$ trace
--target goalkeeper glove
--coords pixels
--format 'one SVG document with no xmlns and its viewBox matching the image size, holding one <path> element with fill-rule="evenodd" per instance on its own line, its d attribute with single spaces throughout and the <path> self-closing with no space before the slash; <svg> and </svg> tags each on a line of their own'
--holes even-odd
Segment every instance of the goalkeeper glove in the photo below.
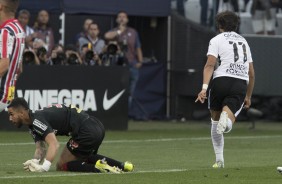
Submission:
<svg viewBox="0 0 282 184">
<path fill-rule="evenodd" d="M 44 160 L 44 161 L 42 165 L 39 164 L 34 162 L 31 162 L 29 166 L 29 170 L 32 172 L 46 172 L 50 169 L 51 165 L 51 162 L 45 159 Z"/>
<path fill-rule="evenodd" d="M 28 171 L 35 172 L 46 172 L 50 169 L 51 163 L 51 162 L 45 159 L 44 160 L 44 161 L 42 165 L 39 164 L 39 162 L 36 162 L 30 161 L 28 167 Z"/>
<path fill-rule="evenodd" d="M 31 160 L 27 160 L 27 161 L 23 163 L 24 167 L 23 166 L 24 170 L 29 171 L 30 171 L 29 168 L 29 166 L 31 163 L 32 162 L 39 164 L 40 160 L 41 159 L 29 159 Z"/>
</svg>

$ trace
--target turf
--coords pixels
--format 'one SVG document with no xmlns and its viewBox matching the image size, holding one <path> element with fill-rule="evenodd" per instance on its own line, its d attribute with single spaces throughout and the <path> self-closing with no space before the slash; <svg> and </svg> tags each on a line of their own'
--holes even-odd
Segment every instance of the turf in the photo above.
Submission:
<svg viewBox="0 0 282 184">
<path fill-rule="evenodd" d="M 17 184 L 22 183 L 26 184 L 33 183 L 109 183 L 119 184 L 136 183 L 144 184 L 148 183 L 161 184 L 190 183 L 197 184 L 201 183 L 210 184 L 217 184 L 224 183 L 233 184 L 247 183 L 249 184 L 282 183 L 282 175 L 276 172 L 276 167 L 282 163 L 281 153 L 282 145 L 282 124 L 262 122 L 258 123 L 255 130 L 249 130 L 250 123 L 237 123 L 230 134 L 225 134 L 225 168 L 217 170 L 210 167 L 214 162 L 214 155 L 210 137 L 210 124 L 202 122 L 187 122 L 183 123 L 171 122 L 130 122 L 128 131 L 107 131 L 105 141 L 101 146 L 100 153 L 122 161 L 129 160 L 135 164 L 135 172 L 123 174 L 96 174 L 61 172 L 56 172 L 53 164 L 51 170 L 47 173 L 29 173 L 22 170 L 22 163 L 33 156 L 34 146 L 28 133 L 24 132 L 0 132 L 0 184 L 6 184 L 13 183 Z M 62 148 L 67 140 L 65 137 L 58 137 Z"/>
</svg>

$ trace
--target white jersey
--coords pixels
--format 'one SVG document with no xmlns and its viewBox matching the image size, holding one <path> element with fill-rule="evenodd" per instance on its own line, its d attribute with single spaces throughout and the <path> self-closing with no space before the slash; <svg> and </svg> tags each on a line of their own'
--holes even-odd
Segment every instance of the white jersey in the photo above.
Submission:
<svg viewBox="0 0 282 184">
<path fill-rule="evenodd" d="M 241 79 L 248 81 L 249 79 L 249 62 L 253 62 L 249 46 L 245 38 L 234 32 L 223 32 L 210 40 L 208 51 L 207 55 L 212 55 L 219 59 L 219 66 L 214 70 L 213 78 L 220 77 L 231 77 Z"/>
</svg>

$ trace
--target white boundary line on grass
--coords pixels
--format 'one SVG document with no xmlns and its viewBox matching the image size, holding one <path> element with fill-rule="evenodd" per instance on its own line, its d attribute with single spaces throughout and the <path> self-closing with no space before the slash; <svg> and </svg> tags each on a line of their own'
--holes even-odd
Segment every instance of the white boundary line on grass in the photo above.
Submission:
<svg viewBox="0 0 282 184">
<path fill-rule="evenodd" d="M 43 175 L 45 174 L 40 175 L 36 175 L 14 176 L 4 176 L 0 177 L 0 179 L 18 179 L 35 178 L 40 177 L 40 178 L 57 177 L 64 177 L 81 176 L 85 176 L 99 174 L 109 174 L 109 173 L 66 173 L 64 174 L 49 174 Z M 126 173 L 121 173 L 124 174 L 130 174 L 147 173 L 164 173 L 177 172 L 181 172 L 188 171 L 188 169 L 170 169 L 166 170 L 162 170 L 146 171 L 138 171 Z"/>
<path fill-rule="evenodd" d="M 167 138 L 151 139 L 147 139 L 141 140 L 143 139 L 137 140 L 108 140 L 102 142 L 104 143 L 131 143 L 150 142 L 162 142 L 181 141 L 200 141 L 209 140 L 212 138 L 208 137 L 194 137 L 189 138 Z M 232 140 L 251 139 L 263 139 L 278 138 L 282 138 L 282 135 L 277 135 L 273 136 L 229 136 L 225 137 L 225 139 Z M 23 143 L 0 143 L 0 146 L 21 146 L 30 145 L 34 145 L 34 142 L 25 142 Z M 63 144 L 67 142 L 59 142 Z"/>
</svg>

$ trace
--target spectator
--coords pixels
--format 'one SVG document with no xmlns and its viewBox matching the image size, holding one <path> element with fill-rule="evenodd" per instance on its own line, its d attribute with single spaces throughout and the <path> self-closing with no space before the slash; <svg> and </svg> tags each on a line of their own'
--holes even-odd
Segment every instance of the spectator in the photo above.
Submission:
<svg viewBox="0 0 282 184">
<path fill-rule="evenodd" d="M 257 34 L 263 34 L 267 33 L 269 35 L 274 35 L 275 33 L 274 29 L 275 27 L 275 19 L 276 15 L 275 8 L 271 6 L 271 0 L 253 0 L 252 9 L 251 7 L 251 12 L 253 20 L 253 24 L 254 32 Z"/>
<path fill-rule="evenodd" d="M 63 65 L 65 64 L 66 56 L 64 52 L 64 47 L 62 45 L 58 44 L 57 45 L 56 44 L 52 50 L 51 55 L 51 56 L 48 60 L 48 62 L 52 65 Z"/>
<path fill-rule="evenodd" d="M 105 41 L 103 39 L 99 38 L 99 28 L 97 23 L 91 23 L 88 28 L 87 35 L 80 38 L 79 39 L 79 50 L 81 50 L 81 47 L 86 44 L 88 44 L 90 49 L 95 53 L 93 54 L 101 54 L 105 45 Z"/>
<path fill-rule="evenodd" d="M 23 55 L 23 65 L 40 65 L 40 64 L 39 60 L 34 51 L 35 50 L 25 49 Z"/>
<path fill-rule="evenodd" d="M 87 61 L 86 57 L 86 53 L 87 53 L 91 50 L 88 48 L 88 44 L 84 44 L 83 46 L 82 44 L 81 50 L 78 52 L 80 52 L 80 56 L 82 60 L 83 64 L 88 65 L 88 61 L 87 63 L 86 59 Z M 90 60 L 93 58 L 91 56 L 91 59 L 87 59 Z"/>
<path fill-rule="evenodd" d="M 230 11 L 239 12 L 239 8 L 238 1 L 236 0 L 220 0 L 219 2 L 218 13 L 226 11 Z"/>
<path fill-rule="evenodd" d="M 81 48 L 80 55 L 81 53 L 81 58 L 83 62 L 84 65 L 88 65 L 92 66 L 96 65 L 100 66 L 102 63 L 100 57 L 96 52 L 95 54 L 91 47 L 91 44 L 84 44 Z"/>
<path fill-rule="evenodd" d="M 93 20 L 88 18 L 88 19 L 85 20 L 83 26 L 83 31 L 82 31 L 76 35 L 75 39 L 75 43 L 79 44 L 78 43 L 79 38 L 84 37 L 86 37 L 87 36 L 88 28 L 91 23 L 93 23 Z"/>
<path fill-rule="evenodd" d="M 207 16 L 208 12 L 208 1 L 206 0 L 200 0 L 201 11 L 200 20 L 201 25 L 206 26 L 207 26 L 207 22 L 208 14 Z"/>
<path fill-rule="evenodd" d="M 217 11 L 218 13 L 219 1 L 220 0 L 215 0 L 214 3 L 216 4 L 214 4 L 210 7 L 211 11 L 209 18 L 208 15 L 209 4 L 208 0 L 200 0 L 201 11 L 200 18 L 201 25 L 205 26 L 209 26 L 211 27 L 213 25 L 214 13 L 215 15 Z M 209 25 L 208 23 L 209 21 Z"/>
<path fill-rule="evenodd" d="M 248 12 L 249 11 L 248 8 L 248 4 L 253 2 L 250 2 L 250 0 L 244 0 L 244 6 L 243 10 L 244 12 Z"/>
<path fill-rule="evenodd" d="M 34 30 L 30 27 L 28 25 L 30 17 L 30 12 L 28 10 L 22 9 L 24 10 L 20 10 L 18 14 L 18 19 L 21 25 L 25 31 L 26 35 L 27 36 L 32 35 L 30 34 L 34 33 Z"/>
<path fill-rule="evenodd" d="M 121 65 L 122 66 L 126 65 L 123 53 L 121 52 L 120 47 L 119 47 L 117 42 L 115 41 L 110 41 L 107 46 L 106 46 L 102 55 L 101 54 L 101 59 L 102 65 L 107 66 Z"/>
<path fill-rule="evenodd" d="M 40 47 L 39 49 L 38 47 L 36 54 L 39 60 L 40 65 L 52 65 L 52 63 L 48 61 L 47 55 L 47 51 L 45 47 Z"/>
<path fill-rule="evenodd" d="M 117 21 L 118 26 L 115 28 L 109 31 L 105 34 L 105 38 L 108 40 L 116 40 L 120 46 L 121 50 L 124 54 L 130 68 L 130 89 L 129 108 L 130 108 L 135 89 L 139 76 L 139 69 L 142 65 L 143 57 L 139 36 L 136 30 L 132 28 L 127 26 L 129 19 L 128 21 L 128 16 L 126 12 L 122 11 L 118 13 L 116 21 Z"/>
<path fill-rule="evenodd" d="M 27 47 L 31 47 L 32 45 L 32 41 L 34 30 L 30 27 L 28 25 L 30 17 L 30 12 L 28 10 L 22 9 L 24 10 L 20 10 L 18 14 L 18 19 L 20 23 L 24 30 L 25 30 L 26 36 L 25 40 L 26 44 Z"/>
<path fill-rule="evenodd" d="M 83 64 L 82 60 L 74 45 L 67 45 L 65 48 L 66 61 L 66 65 L 79 65 Z"/>
<path fill-rule="evenodd" d="M 48 58 L 51 54 L 52 49 L 54 46 L 54 36 L 53 31 L 49 24 L 49 14 L 46 10 L 42 10 L 38 13 L 37 20 L 35 23 L 34 30 L 36 34 L 35 33 L 35 37 L 41 39 L 44 43 L 44 47 L 46 48 L 47 52 L 47 54 Z"/>
<path fill-rule="evenodd" d="M 35 40 L 33 41 L 31 50 L 33 50 L 36 54 L 37 50 L 41 47 L 44 47 L 45 45 L 44 41 L 40 39 L 36 38 L 37 39 L 33 39 Z"/>
</svg>

